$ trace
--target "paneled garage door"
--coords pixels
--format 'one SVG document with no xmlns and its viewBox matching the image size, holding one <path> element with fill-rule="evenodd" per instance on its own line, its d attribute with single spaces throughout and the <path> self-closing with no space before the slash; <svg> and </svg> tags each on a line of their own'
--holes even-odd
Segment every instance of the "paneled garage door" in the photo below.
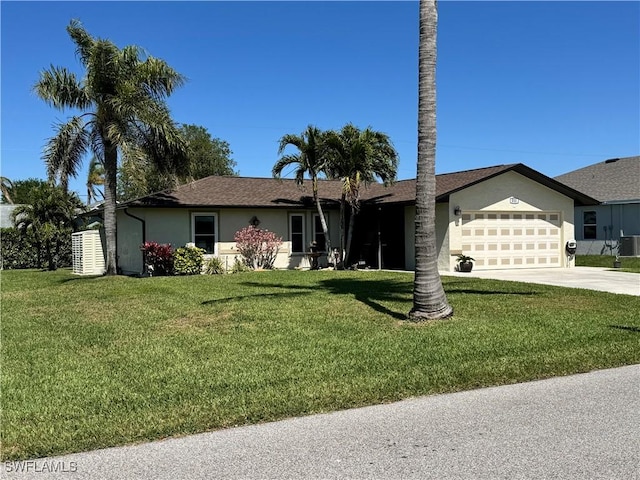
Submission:
<svg viewBox="0 0 640 480">
<path fill-rule="evenodd" d="M 561 215 L 557 212 L 471 212 L 462 214 L 462 247 L 463 253 L 475 258 L 474 269 L 488 269 L 560 267 L 563 253 L 561 242 Z"/>
</svg>

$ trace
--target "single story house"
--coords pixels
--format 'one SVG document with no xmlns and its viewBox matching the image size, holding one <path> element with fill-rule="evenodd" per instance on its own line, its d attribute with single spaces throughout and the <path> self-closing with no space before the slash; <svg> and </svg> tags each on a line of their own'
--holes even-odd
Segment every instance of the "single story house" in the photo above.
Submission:
<svg viewBox="0 0 640 480">
<path fill-rule="evenodd" d="M 602 254 L 615 255 L 623 237 L 636 237 L 640 239 L 640 156 L 611 159 L 560 175 L 555 179 L 598 200 L 600 205 L 576 205 L 575 216 L 576 239 L 578 244 L 578 254 Z M 640 256 L 640 248 L 636 253 L 621 251 L 621 254 Z"/>
<path fill-rule="evenodd" d="M 455 270 L 457 255 L 464 253 L 475 258 L 475 269 L 489 269 L 552 267 L 572 266 L 572 259 L 565 252 L 565 243 L 574 238 L 574 207 L 597 205 L 597 201 L 522 164 L 512 164 L 437 175 L 436 224 L 439 269 L 446 272 Z M 322 249 L 324 240 L 317 211 L 313 201 L 310 181 L 300 187 L 291 179 L 228 177 L 211 176 L 165 191 L 120 204 L 117 208 L 117 241 L 118 263 L 123 273 L 139 273 L 143 271 L 143 260 L 140 247 L 146 240 L 182 246 L 192 241 L 230 266 L 238 255 L 234 240 L 234 233 L 252 223 L 281 235 L 283 242 L 275 264 L 276 268 L 303 268 L 309 265 L 308 253 L 310 243 L 315 240 Z M 351 260 L 374 268 L 411 269 L 415 267 L 414 244 L 415 180 L 401 180 L 389 187 L 375 184 L 361 190 L 362 206 L 356 220 Z M 319 181 L 319 193 L 327 218 L 333 248 L 339 245 L 339 200 L 341 193 L 341 181 Z"/>
</svg>

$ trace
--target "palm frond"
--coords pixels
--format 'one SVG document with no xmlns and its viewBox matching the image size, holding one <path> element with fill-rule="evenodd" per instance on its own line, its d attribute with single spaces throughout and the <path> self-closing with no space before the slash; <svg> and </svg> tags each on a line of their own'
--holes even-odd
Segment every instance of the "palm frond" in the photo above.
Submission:
<svg viewBox="0 0 640 480">
<path fill-rule="evenodd" d="M 119 49 L 111 42 L 107 40 L 99 40 L 94 42 L 89 52 L 90 56 L 86 74 L 86 87 L 91 97 L 95 99 L 97 103 L 103 103 L 116 94 L 118 82 L 122 81 L 118 67 L 118 61 L 120 54 Z"/>
<path fill-rule="evenodd" d="M 91 53 L 90 53 L 95 41 L 86 31 L 82 26 L 81 22 L 76 19 L 72 19 L 67 27 L 67 31 L 73 41 L 76 45 L 76 54 L 85 67 L 89 65 Z"/>
<path fill-rule="evenodd" d="M 91 105 L 91 101 L 82 83 L 76 78 L 75 74 L 64 68 L 56 67 L 52 65 L 49 70 L 45 70 L 40 73 L 40 79 L 34 86 L 34 90 L 37 96 L 43 100 L 48 104 L 58 109 L 71 108 L 85 109 Z"/>
<path fill-rule="evenodd" d="M 286 148 L 286 147 L 290 145 L 295 147 L 302 151 L 306 148 L 306 141 L 302 136 L 293 134 L 286 134 L 281 138 L 279 142 L 278 155 L 282 154 Z"/>
<path fill-rule="evenodd" d="M 0 175 L 0 192 L 5 200 L 9 203 L 13 205 L 13 201 L 11 197 L 11 190 L 13 187 L 13 182 L 8 178 Z"/>
<path fill-rule="evenodd" d="M 57 134 L 49 140 L 44 150 L 43 158 L 47 166 L 47 172 L 50 180 L 59 179 L 62 184 L 66 185 L 69 177 L 76 177 L 78 173 L 84 153 L 86 152 L 89 145 L 89 138 L 90 132 L 86 129 L 82 118 L 78 116 L 74 116 L 68 122 L 57 125 Z"/>
<path fill-rule="evenodd" d="M 164 99 L 170 95 L 178 88 L 186 83 L 186 78 L 170 67 L 165 61 L 150 56 L 142 62 L 138 64 L 134 78 L 136 83 L 145 91 L 148 96 L 156 100 L 160 100 Z"/>
<path fill-rule="evenodd" d="M 87 205 L 91 204 L 92 200 L 97 199 L 99 195 L 104 199 L 104 194 L 96 187 L 104 185 L 104 180 L 105 170 L 103 164 L 94 156 L 91 160 L 89 166 L 86 185 L 87 187 Z"/>
<path fill-rule="evenodd" d="M 301 161 L 300 154 L 290 154 L 282 156 L 280 159 L 279 158 L 272 169 L 272 175 L 276 178 L 280 178 L 284 169 L 291 165 L 298 165 L 298 170 L 300 170 Z"/>
</svg>

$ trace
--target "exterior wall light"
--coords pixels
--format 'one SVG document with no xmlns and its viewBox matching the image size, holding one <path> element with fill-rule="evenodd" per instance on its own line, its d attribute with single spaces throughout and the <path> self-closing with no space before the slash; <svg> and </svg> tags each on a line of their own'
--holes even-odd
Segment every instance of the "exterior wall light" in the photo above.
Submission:
<svg viewBox="0 0 640 480">
<path fill-rule="evenodd" d="M 460 207 L 458 206 L 457 205 L 454 209 L 454 215 L 457 216 L 461 216 L 462 212 Z"/>
</svg>

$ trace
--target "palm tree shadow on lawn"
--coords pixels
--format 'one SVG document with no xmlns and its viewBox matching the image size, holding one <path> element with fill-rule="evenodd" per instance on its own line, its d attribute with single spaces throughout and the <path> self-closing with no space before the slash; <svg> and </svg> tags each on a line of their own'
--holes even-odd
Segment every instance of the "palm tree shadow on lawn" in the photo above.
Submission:
<svg viewBox="0 0 640 480">
<path fill-rule="evenodd" d="M 323 290 L 332 295 L 353 295 L 356 299 L 380 313 L 402 320 L 406 319 L 406 314 L 394 311 L 380 303 L 381 301 L 400 302 L 408 303 L 411 299 L 406 297 L 412 290 L 412 282 L 396 282 L 385 280 L 367 280 L 347 278 L 336 278 L 320 281 L 318 285 L 319 289 Z M 276 294 L 268 293 L 234 297 L 230 297 L 226 300 L 267 296 L 297 296 L 317 292 L 318 288 L 297 285 L 255 282 L 245 282 L 241 284 L 248 287 L 275 288 L 300 291 Z M 202 304 L 211 303 L 219 300 L 211 300 Z"/>
<path fill-rule="evenodd" d="M 336 278 L 322 281 L 321 285 L 334 294 L 351 294 L 358 300 L 380 313 L 388 315 L 397 320 L 408 320 L 407 314 L 412 304 L 413 281 L 406 281 L 402 282 L 383 280 L 370 280 L 364 281 L 359 279 L 345 278 Z M 454 287 L 446 282 L 444 286 L 447 295 L 467 294 L 480 295 L 538 295 L 537 291 L 511 291 L 492 289 L 483 290 L 476 288 L 462 288 L 467 281 Z M 383 304 L 387 302 L 402 303 L 405 308 L 400 312 L 391 309 Z"/>
<path fill-rule="evenodd" d="M 412 290 L 412 282 L 397 282 L 385 280 L 365 280 L 350 278 L 334 278 L 321 281 L 319 285 L 329 293 L 335 295 L 352 295 L 357 300 L 363 303 L 379 313 L 386 315 L 398 320 L 406 320 L 411 300 L 410 294 Z M 407 305 L 406 311 L 400 312 L 392 310 L 382 302 L 400 302 Z"/>
<path fill-rule="evenodd" d="M 263 299 L 266 298 L 284 298 L 304 295 L 304 292 L 283 292 L 281 293 L 260 293 L 245 295 L 240 295 L 221 298 L 208 300 L 201 302 L 202 305 L 208 305 L 217 303 L 237 301 L 259 298 Z"/>
<path fill-rule="evenodd" d="M 389 316 L 397 320 L 408 320 L 407 313 L 411 307 L 412 302 L 413 280 L 401 281 L 394 281 L 383 279 L 366 280 L 358 278 L 332 278 L 319 281 L 318 287 L 333 295 L 351 295 L 358 301 L 363 303 L 379 313 Z M 459 294 L 482 295 L 539 295 L 538 291 L 532 290 L 524 291 L 489 288 L 485 289 L 478 288 L 478 279 L 452 280 L 444 279 L 444 286 L 446 293 L 454 298 Z M 269 296 L 280 297 L 297 296 L 316 291 L 314 287 L 284 284 L 253 282 L 244 282 L 243 285 L 251 287 L 276 288 L 299 291 L 278 294 L 268 293 L 231 297 L 226 299 L 207 301 L 202 304 L 246 298 Z M 388 302 L 401 303 L 405 307 L 401 311 L 393 310 L 384 304 Z"/>
</svg>

